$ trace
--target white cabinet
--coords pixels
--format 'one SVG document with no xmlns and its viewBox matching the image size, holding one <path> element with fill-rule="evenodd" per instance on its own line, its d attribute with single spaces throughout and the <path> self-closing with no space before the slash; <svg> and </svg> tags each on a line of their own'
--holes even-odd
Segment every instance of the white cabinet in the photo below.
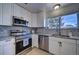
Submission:
<svg viewBox="0 0 79 59">
<path fill-rule="evenodd" d="M 15 55 L 15 39 L 14 38 L 6 38 L 7 39 L 3 38 L 3 41 L 1 41 L 2 43 L 0 43 L 0 53 L 1 55 Z M 5 39 L 5 40 L 4 39 Z"/>
<path fill-rule="evenodd" d="M 10 40 L 5 40 L 4 47 L 4 55 L 15 55 L 15 43 L 14 45 L 15 41 L 14 43 L 12 39 L 8 39 Z"/>
<path fill-rule="evenodd" d="M 37 26 L 40 27 L 44 27 L 44 16 L 43 12 L 41 12 L 37 14 Z"/>
<path fill-rule="evenodd" d="M 57 55 L 76 55 L 76 40 L 64 39 L 60 38 L 50 37 L 49 40 L 49 52 Z"/>
<path fill-rule="evenodd" d="M 12 23 L 12 7 L 13 9 L 12 4 L 6 3 L 4 4 L 0 4 L 0 25 L 10 25 L 11 27 Z"/>
<path fill-rule="evenodd" d="M 61 48 L 59 46 L 59 38 L 51 37 L 49 37 L 49 52 L 53 54 L 59 55 L 61 50 Z"/>
<path fill-rule="evenodd" d="M 61 54 L 64 55 L 76 55 L 76 42 L 75 44 L 66 42 L 62 42 L 62 49 Z"/>
<path fill-rule="evenodd" d="M 27 20 L 27 14 L 25 9 L 21 7 L 20 8 L 21 14 L 21 18 L 22 16 L 24 20 Z"/>
<path fill-rule="evenodd" d="M 38 35 L 36 34 L 32 34 L 32 47 L 38 47 Z"/>
<path fill-rule="evenodd" d="M 32 13 L 31 13 L 27 11 L 26 12 L 27 16 L 26 20 L 29 22 L 28 25 L 29 26 L 31 27 L 32 19 Z"/>
<path fill-rule="evenodd" d="M 59 54 L 58 51 L 59 53 L 58 49 L 59 51 L 59 46 L 57 41 L 53 40 L 55 38 L 51 38 L 50 36 L 49 41 L 49 52 L 53 54 L 57 54 L 55 55 Z"/>
<path fill-rule="evenodd" d="M 45 22 L 48 16 L 46 10 L 47 9 L 42 9 L 44 10 L 38 13 L 37 14 L 37 26 L 40 27 L 45 27 L 46 22 L 45 24 Z"/>
<path fill-rule="evenodd" d="M 3 46 L 4 41 L 0 41 L 0 55 L 2 55 L 4 54 L 3 51 L 4 53 Z"/>
<path fill-rule="evenodd" d="M 16 4 L 14 4 L 14 16 L 20 17 L 24 18 L 22 19 L 25 20 L 29 22 L 28 25 L 29 26 L 31 27 L 31 24 L 32 20 L 31 22 L 32 18 L 32 13 L 28 11 Z"/>
<path fill-rule="evenodd" d="M 31 28 L 32 27 L 38 27 L 37 24 L 37 14 L 33 13 L 32 16 Z"/>
<path fill-rule="evenodd" d="M 5 25 L 12 25 L 12 11 L 13 13 L 12 8 L 12 4 L 11 4 L 6 3 L 2 5 L 3 11 L 3 17 L 2 22 L 3 20 L 2 24 Z"/>
<path fill-rule="evenodd" d="M 2 25 L 2 3 L 0 3 L 0 25 Z"/>
<path fill-rule="evenodd" d="M 21 17 L 22 17 L 21 12 L 21 7 L 15 4 L 14 5 L 14 9 L 13 13 L 14 11 L 14 16 Z"/>
<path fill-rule="evenodd" d="M 22 16 L 23 20 L 26 20 L 27 16 L 27 15 L 26 11 L 28 10 L 26 10 L 20 6 L 16 4 L 14 4 L 14 9 L 13 13 L 14 11 L 14 16 L 20 17 L 21 18 Z"/>
<path fill-rule="evenodd" d="M 5 25 L 12 26 L 12 16 L 15 16 L 23 18 L 23 20 L 25 20 L 29 21 L 29 24 L 27 25 L 31 26 L 31 21 L 32 23 L 31 19 L 32 21 L 32 15 L 30 14 L 33 14 L 23 8 L 16 4 L 10 3 L 3 3 L 5 4 L 0 4 L 0 25 Z"/>
<path fill-rule="evenodd" d="M 77 40 L 77 55 L 79 55 L 79 40 Z"/>
</svg>

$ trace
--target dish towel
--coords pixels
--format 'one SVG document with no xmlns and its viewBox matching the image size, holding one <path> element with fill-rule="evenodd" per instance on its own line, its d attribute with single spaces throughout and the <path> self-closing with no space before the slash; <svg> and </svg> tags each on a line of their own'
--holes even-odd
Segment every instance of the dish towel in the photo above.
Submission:
<svg viewBox="0 0 79 59">
<path fill-rule="evenodd" d="M 28 45 L 29 43 L 29 38 L 25 38 L 27 39 L 23 39 L 23 45 L 24 47 Z"/>
</svg>

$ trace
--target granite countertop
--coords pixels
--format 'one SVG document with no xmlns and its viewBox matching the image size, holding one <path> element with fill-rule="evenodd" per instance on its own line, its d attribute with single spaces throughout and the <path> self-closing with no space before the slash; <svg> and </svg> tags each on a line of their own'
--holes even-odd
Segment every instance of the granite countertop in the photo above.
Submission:
<svg viewBox="0 0 79 59">
<path fill-rule="evenodd" d="M 45 35 L 51 37 L 61 38 L 66 39 L 78 40 L 79 40 L 79 37 L 73 36 L 71 37 L 63 35 L 60 36 L 55 34 L 54 35 L 48 34 L 37 34 L 40 35 Z"/>
<path fill-rule="evenodd" d="M 4 37 L 0 37 L 0 41 L 6 40 L 12 38 L 14 36 L 2 36 Z"/>
</svg>

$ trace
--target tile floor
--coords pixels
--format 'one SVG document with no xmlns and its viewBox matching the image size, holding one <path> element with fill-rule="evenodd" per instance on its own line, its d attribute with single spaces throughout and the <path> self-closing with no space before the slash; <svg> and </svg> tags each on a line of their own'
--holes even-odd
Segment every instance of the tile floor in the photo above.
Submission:
<svg viewBox="0 0 79 59">
<path fill-rule="evenodd" d="M 33 48 L 31 51 L 26 54 L 27 55 L 50 55 L 50 54 L 44 51 L 37 48 Z"/>
</svg>

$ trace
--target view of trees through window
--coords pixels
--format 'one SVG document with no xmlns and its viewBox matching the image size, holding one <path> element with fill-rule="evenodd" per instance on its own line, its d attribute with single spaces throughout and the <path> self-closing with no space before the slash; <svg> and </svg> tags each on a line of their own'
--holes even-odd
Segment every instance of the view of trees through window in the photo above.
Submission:
<svg viewBox="0 0 79 59">
<path fill-rule="evenodd" d="M 46 23 L 46 27 L 53 28 L 51 29 L 56 28 L 58 28 L 60 25 L 60 28 L 72 28 L 77 27 L 77 13 L 73 14 L 67 15 L 64 16 L 61 16 L 61 18 L 57 17 L 54 18 L 50 17 L 47 19 Z M 60 23 L 59 25 L 59 21 L 60 19 Z"/>
</svg>

